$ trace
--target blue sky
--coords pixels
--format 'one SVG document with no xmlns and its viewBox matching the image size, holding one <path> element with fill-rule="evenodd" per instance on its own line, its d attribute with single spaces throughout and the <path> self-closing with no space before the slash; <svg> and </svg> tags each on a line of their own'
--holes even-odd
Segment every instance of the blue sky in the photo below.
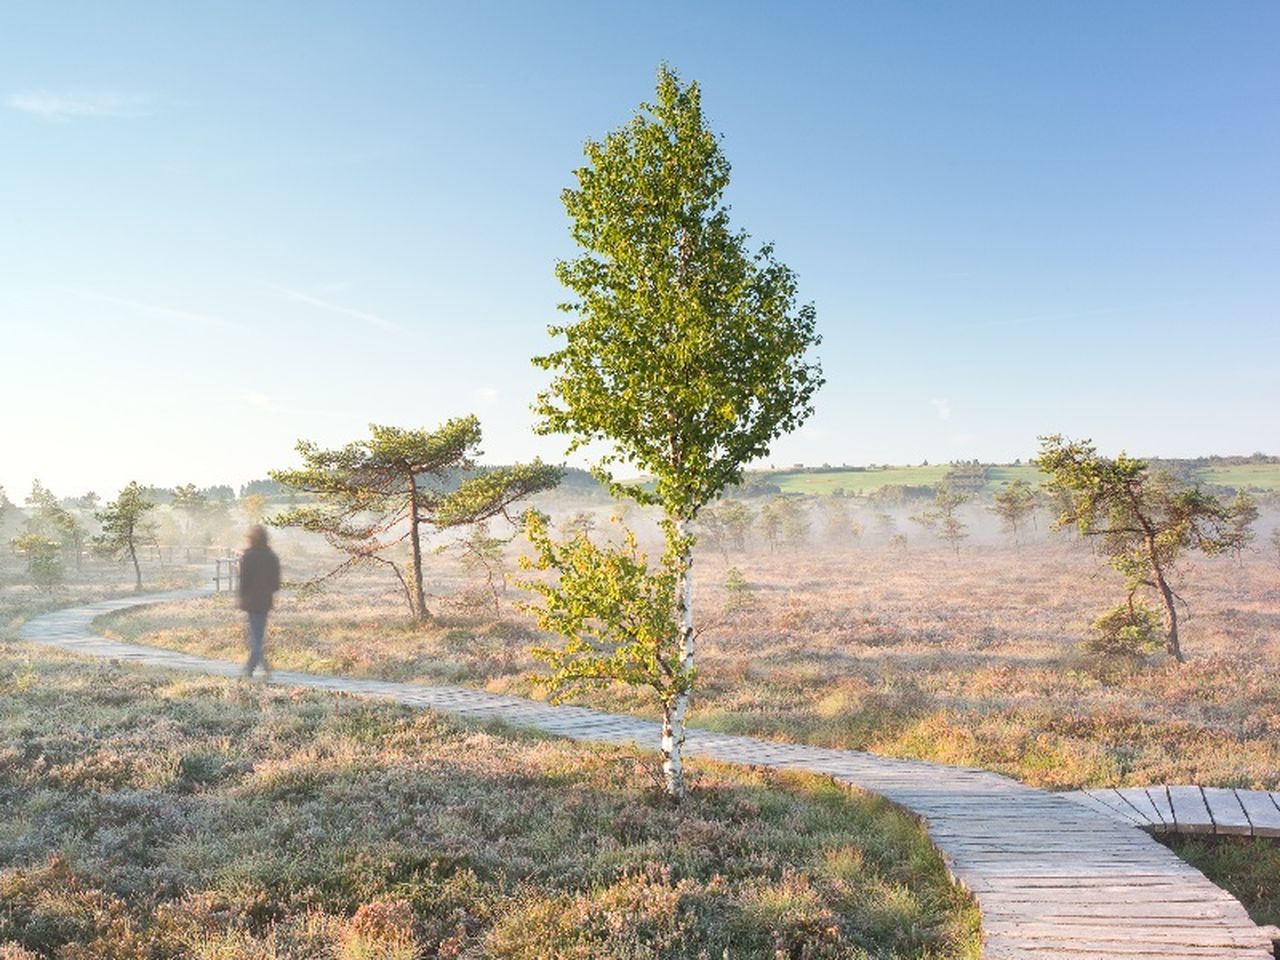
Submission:
<svg viewBox="0 0 1280 960">
<path fill-rule="evenodd" d="M 297 437 L 338 445 L 362 434 L 368 421 L 427 425 L 472 410 L 485 422 L 487 460 L 562 456 L 563 442 L 530 435 L 529 403 L 545 377 L 527 359 L 547 349 L 559 294 L 553 261 L 573 253 L 558 195 L 581 160 L 581 142 L 622 124 L 651 90 L 661 60 L 704 86 L 704 105 L 733 165 L 733 222 L 775 246 L 818 311 L 827 382 L 809 426 L 777 444 L 771 462 L 851 463 L 1028 457 L 1045 431 L 1093 437 L 1103 449 L 1169 455 L 1280 450 L 1280 96 L 1280 3 L 1160 3 L 364 3 L 10 3 L 0 7 L 0 483 L 20 495 L 37 475 L 59 492 L 112 491 L 132 477 L 155 483 L 242 481 L 291 463 Z"/>
</svg>

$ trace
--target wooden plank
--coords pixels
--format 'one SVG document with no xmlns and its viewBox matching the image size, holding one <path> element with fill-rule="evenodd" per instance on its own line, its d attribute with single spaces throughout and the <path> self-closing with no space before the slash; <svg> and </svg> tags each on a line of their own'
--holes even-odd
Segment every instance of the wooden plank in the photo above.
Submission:
<svg viewBox="0 0 1280 960">
<path fill-rule="evenodd" d="M 1237 797 L 1250 821 L 1253 835 L 1263 837 L 1280 837 L 1280 810 L 1267 791 L 1255 791 L 1237 790 Z"/>
<path fill-rule="evenodd" d="M 1171 804 L 1169 799 L 1167 787 L 1163 786 L 1151 786 L 1146 789 L 1148 798 L 1160 815 L 1165 824 L 1167 829 L 1171 831 L 1175 829 L 1175 820 Z"/>
<path fill-rule="evenodd" d="M 1150 829 L 1154 827 L 1156 823 L 1163 825 L 1162 821 L 1158 819 L 1153 821 L 1151 816 L 1147 812 L 1136 807 L 1115 789 L 1101 789 L 1089 791 L 1103 802 L 1113 807 L 1130 818 L 1135 819 L 1139 826 Z"/>
<path fill-rule="evenodd" d="M 1155 832 L 1163 832 L 1168 825 L 1164 817 L 1148 795 L 1146 788 L 1138 787 L 1134 788 L 1122 788 L 1115 791 L 1118 795 L 1141 813 L 1148 821 Z"/>
<path fill-rule="evenodd" d="M 1176 832 L 1191 834 L 1212 834 L 1214 830 L 1213 820 L 1200 788 L 1193 786 L 1169 786 L 1168 792 L 1174 815 Z"/>
<path fill-rule="evenodd" d="M 1214 823 L 1215 833 L 1226 835 L 1251 835 L 1251 823 L 1233 789 L 1204 787 L 1202 792 Z"/>
<path fill-rule="evenodd" d="M 1134 825 L 1141 826 L 1147 825 L 1147 821 L 1140 819 L 1136 811 L 1115 794 L 1114 790 L 1085 790 L 1085 794 L 1099 805 L 1110 811 L 1114 817 Z"/>
</svg>

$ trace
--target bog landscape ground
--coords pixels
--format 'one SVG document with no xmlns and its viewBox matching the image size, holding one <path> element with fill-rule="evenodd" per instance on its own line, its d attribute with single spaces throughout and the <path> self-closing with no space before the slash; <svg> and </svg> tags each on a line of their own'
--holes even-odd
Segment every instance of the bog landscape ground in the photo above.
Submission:
<svg viewBox="0 0 1280 960">
<path fill-rule="evenodd" d="M 1272 667 L 1280 653 L 1280 566 L 1260 548 L 1236 557 L 1199 558 L 1187 563 L 1180 581 L 1188 664 L 1160 655 L 1139 660 L 1095 658 L 1080 650 L 1094 617 L 1125 596 L 1121 578 L 1078 537 L 1032 531 L 1019 546 L 990 534 L 956 553 L 897 520 L 908 537 L 906 547 L 890 547 L 871 532 L 834 544 L 816 527 L 804 542 L 720 554 L 703 549 L 696 560 L 702 682 L 693 723 L 725 731 L 986 767 L 1050 789 L 1173 783 L 1269 788 L 1280 782 L 1280 678 Z M 468 684 L 499 692 L 540 696 L 529 648 L 545 641 L 518 607 L 528 596 L 510 585 L 491 598 L 479 577 L 468 578 L 446 555 L 433 559 L 429 577 L 437 618 L 423 627 L 408 621 L 395 579 L 371 570 L 312 595 L 286 595 L 272 622 L 271 643 L 275 663 L 283 667 L 388 679 Z M 242 655 L 242 627 L 227 596 L 145 608 L 106 617 L 101 624 L 110 636 L 231 659 Z M 617 685 L 586 697 L 591 705 L 655 716 L 643 692 Z M 320 558 L 298 557 L 299 576 Z"/>
<path fill-rule="evenodd" d="M 52 593 L 11 581 L 3 589 L 0 875 L 0 956 L 117 957 L 708 956 L 967 957 L 978 951 L 977 916 L 913 820 L 881 802 L 822 780 L 695 763 L 691 810 L 675 817 L 643 749 L 592 748 L 350 699 L 90 664 L 12 642 L 19 622 L 41 609 L 129 591 L 119 568 L 96 566 Z M 1093 618 L 1124 596 L 1120 579 L 1086 541 L 1038 522 L 1015 540 L 977 503 L 966 508 L 971 536 L 955 551 L 910 518 L 914 508 L 849 498 L 842 511 L 815 496 L 775 549 L 754 529 L 740 548 L 699 547 L 695 565 L 701 683 L 691 723 L 717 730 L 990 768 L 1049 789 L 1179 782 L 1274 789 L 1280 784 L 1280 558 L 1269 552 L 1270 513 L 1262 517 L 1255 546 L 1238 557 L 1195 558 L 1180 571 L 1186 665 L 1165 656 L 1102 659 L 1081 650 Z M 411 622 L 398 583 L 381 569 L 360 569 L 315 591 L 301 587 L 335 560 L 320 541 L 286 531 L 275 536 L 289 581 L 271 621 L 272 665 L 321 673 L 463 685 L 544 698 L 530 648 L 546 641 L 520 606 L 517 537 L 493 569 L 466 568 L 446 540 L 427 562 L 431 623 Z M 127 610 L 97 622 L 109 636 L 232 660 L 243 658 L 243 624 L 229 594 Z M 1178 851 L 1242 898 L 1262 923 L 1280 920 L 1273 841 L 1179 841 Z M 557 523 L 613 537 L 612 506 L 598 498 L 554 504 Z M 179 559 L 145 567 L 148 590 L 206 581 L 212 567 Z M 657 716 L 642 692 L 611 685 L 578 700 L 604 709 Z M 650 520 L 634 510 L 628 520 L 644 532 Z"/>
<path fill-rule="evenodd" d="M 14 643 L 15 625 L 52 602 L 11 586 L 3 591 L 0 700 L 0 958 L 228 958 L 597 957 L 975 957 L 979 942 L 977 912 L 952 884 L 920 825 L 887 803 L 818 778 L 702 763 L 687 804 L 675 810 L 653 778 L 652 757 L 632 749 L 589 747 L 494 726 L 467 725 L 421 711 L 249 684 L 130 670 Z M 104 588 L 79 592 L 78 601 L 117 591 Z M 193 611 L 228 613 L 219 601 Z M 167 615 L 188 622 L 187 610 L 173 609 Z"/>
</svg>

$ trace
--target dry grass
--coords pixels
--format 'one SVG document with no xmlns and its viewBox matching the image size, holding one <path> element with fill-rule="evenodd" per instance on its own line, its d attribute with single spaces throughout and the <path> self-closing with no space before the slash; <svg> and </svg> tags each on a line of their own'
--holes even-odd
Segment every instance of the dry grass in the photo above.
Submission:
<svg viewBox="0 0 1280 960">
<path fill-rule="evenodd" d="M 731 557 L 747 583 L 746 590 L 726 590 L 726 562 L 706 554 L 697 563 L 702 682 L 693 723 L 729 731 L 988 767 L 1049 788 L 1174 782 L 1273 788 L 1280 786 L 1280 682 L 1272 667 L 1280 653 L 1280 572 L 1264 554 L 1196 561 L 1188 567 L 1181 590 L 1190 606 L 1182 637 L 1191 662 L 1181 666 L 1162 656 L 1138 663 L 1101 662 L 1084 657 L 1077 648 L 1093 617 L 1116 602 L 1122 588 L 1115 574 L 1078 543 L 1062 539 L 1022 547 L 966 545 L 958 559 L 944 549 L 793 550 Z M 273 624 L 271 642 L 278 664 L 309 670 L 432 682 L 458 682 L 518 693 L 534 692 L 526 677 L 536 667 L 525 652 L 535 635 L 526 620 L 505 607 L 502 616 L 450 611 L 426 628 L 409 624 L 384 579 L 344 582 L 320 598 L 285 600 Z M 106 621 L 117 636 L 234 659 L 242 655 L 241 624 L 226 602 L 213 601 L 124 613 Z M 590 698 L 599 706 L 651 714 L 651 705 L 632 691 L 611 688 Z M 439 560 L 438 589 L 457 589 Z"/>
<path fill-rule="evenodd" d="M 704 644 L 707 688 L 700 701 L 699 721 L 725 729 L 987 767 L 1048 788 L 1174 782 L 1274 788 L 1280 783 L 1280 680 L 1272 669 L 1280 650 L 1280 572 L 1263 558 L 1200 560 L 1187 570 L 1182 591 L 1191 608 L 1182 637 L 1191 662 L 1180 666 L 1164 655 L 1139 663 L 1103 662 L 1081 656 L 1078 646 L 1094 616 L 1118 599 L 1118 577 L 1076 544 L 1052 544 L 1020 549 L 967 547 L 959 560 L 937 548 L 900 557 L 878 552 L 855 556 L 788 556 L 784 564 L 757 557 L 739 565 L 753 589 L 749 608 L 725 613 Z M 731 605 L 721 589 L 702 592 L 707 607 Z M 724 579 L 709 563 L 706 579 Z"/>
<path fill-rule="evenodd" d="M 453 722 L 428 712 L 241 683 L 122 669 L 6 641 L 0 638 L 0 957 L 75 960 L 272 958 L 549 957 L 976 957 L 977 912 L 953 886 L 919 825 L 877 799 L 844 790 L 823 779 L 699 763 L 695 793 L 677 813 L 652 785 L 650 757 Z M 6 623 L 31 610 L 9 591 L 0 591 Z"/>
<path fill-rule="evenodd" d="M 728 955 L 941 956 L 974 952 L 976 914 L 946 883 L 921 832 L 883 805 L 812 780 L 705 766 L 691 807 L 679 823 L 651 790 L 645 764 L 630 755 L 461 726 L 401 709 L 86 666 L 0 647 L 1 731 L 10 752 L 0 756 L 2 894 L 14 905 L 0 922 L 0 940 L 97 937 L 98 953 L 48 947 L 51 956 L 330 956 L 606 956 Z M 1078 544 L 1063 540 L 1023 547 L 967 545 L 961 555 L 913 545 L 911 552 L 809 549 L 732 557 L 746 588 L 726 588 L 727 562 L 712 554 L 698 557 L 702 686 L 694 722 L 727 730 L 992 767 L 1047 787 L 1180 781 L 1273 788 L 1280 784 L 1280 682 L 1270 668 L 1280 651 L 1280 572 L 1264 555 L 1196 562 L 1182 582 L 1192 612 L 1183 629 L 1190 662 L 1101 663 L 1077 652 L 1089 620 L 1116 601 L 1117 578 Z M 367 574 L 313 597 L 284 596 L 270 639 L 277 664 L 322 672 L 473 685 L 528 694 L 532 629 L 506 600 L 499 614 L 456 603 L 468 586 L 443 557 L 434 559 L 431 580 L 441 616 L 423 628 L 408 623 L 393 585 Z M 237 660 L 243 653 L 241 620 L 226 597 L 129 611 L 104 619 L 114 635 Z M 1235 850 L 1185 851 L 1226 884 L 1242 871 Z M 598 705 L 651 714 L 651 706 L 624 688 L 595 694 Z M 1244 876 L 1241 894 L 1273 884 L 1270 859 Z M 13 589 L 0 594 L 0 622 L 13 626 L 21 617 Z"/>
</svg>

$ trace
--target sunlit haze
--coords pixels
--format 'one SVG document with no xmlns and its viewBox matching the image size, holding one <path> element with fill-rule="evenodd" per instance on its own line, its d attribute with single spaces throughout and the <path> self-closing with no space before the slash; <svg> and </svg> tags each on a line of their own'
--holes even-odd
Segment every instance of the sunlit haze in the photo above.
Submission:
<svg viewBox="0 0 1280 960">
<path fill-rule="evenodd" d="M 1173 456 L 1280 451 L 1280 269 L 1280 6 L 1273 2 L 1076 4 L 951 4 L 7 4 L 0 13 L 0 429 L 0 482 L 16 500 L 37 476 L 59 494 L 112 493 L 124 483 L 240 483 L 292 464 L 299 437 L 334 446 L 362 436 L 369 421 L 426 427 L 470 411 L 482 417 L 487 462 L 563 457 L 564 441 L 532 435 L 529 405 L 545 378 L 528 359 L 547 350 L 561 295 L 552 265 L 574 252 L 560 200 L 586 140 L 621 125 L 651 93 L 660 61 L 703 85 L 705 109 L 733 166 L 733 221 L 799 273 L 801 300 L 816 304 L 827 383 L 804 430 L 776 443 L 772 463 L 873 463 L 1029 457 L 1043 432 L 1092 437 L 1102 450 Z"/>
</svg>

